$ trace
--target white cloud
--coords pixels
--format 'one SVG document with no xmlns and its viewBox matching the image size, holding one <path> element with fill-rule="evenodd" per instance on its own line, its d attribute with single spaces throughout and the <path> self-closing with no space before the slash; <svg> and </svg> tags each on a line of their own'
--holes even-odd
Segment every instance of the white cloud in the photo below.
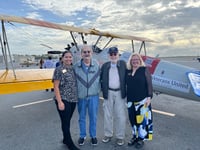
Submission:
<svg viewBox="0 0 200 150">
<path fill-rule="evenodd" d="M 174 1 L 156 0 L 149 1 L 141 0 L 129 0 L 125 1 L 117 0 L 84 0 L 86 1 L 75 0 L 71 1 L 67 0 L 23 0 L 24 4 L 32 9 L 24 15 L 31 18 L 52 21 L 52 18 L 42 13 L 50 14 L 59 19 L 54 22 L 86 28 L 94 28 L 99 30 L 144 37 L 151 38 L 159 42 L 157 43 L 148 43 L 149 49 L 150 49 L 149 53 L 153 55 L 160 52 L 160 56 L 177 54 L 184 55 L 191 55 L 193 51 L 200 49 L 200 35 L 199 30 L 200 22 L 199 17 L 200 9 L 200 2 L 192 0 L 183 0 L 185 1 L 178 0 Z M 61 49 L 71 42 L 71 39 L 69 34 L 62 31 L 45 29 L 46 28 L 41 28 L 35 29 L 34 27 L 26 26 L 23 30 L 32 33 L 35 38 L 34 43 L 35 47 L 30 47 L 33 49 L 41 48 L 41 45 L 37 47 L 39 38 L 45 44 L 49 44 L 56 49 Z M 118 45 L 123 49 L 130 49 L 131 45 L 129 41 L 118 40 L 114 40 L 113 45 Z M 20 38 L 18 33 L 14 32 L 12 37 L 14 44 L 18 43 L 14 39 Z M 94 44 L 94 39 L 87 35 L 87 40 Z M 29 44 L 28 40 L 24 45 Z M 21 48 L 16 48 L 20 52 Z M 179 52 L 181 48 L 183 52 Z M 175 53 L 176 49 L 178 53 Z"/>
<path fill-rule="evenodd" d="M 188 0 L 188 4 L 184 7 L 192 7 L 199 8 L 200 6 L 200 1 L 194 0 Z"/>
<path fill-rule="evenodd" d="M 26 14 L 28 15 L 25 17 L 33 19 L 43 20 L 39 13 L 37 12 L 31 12 Z"/>
</svg>

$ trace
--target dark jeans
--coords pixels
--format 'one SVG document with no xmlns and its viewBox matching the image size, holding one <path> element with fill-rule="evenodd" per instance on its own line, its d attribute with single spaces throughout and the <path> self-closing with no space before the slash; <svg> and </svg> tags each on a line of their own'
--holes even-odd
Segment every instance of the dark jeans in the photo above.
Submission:
<svg viewBox="0 0 200 150">
<path fill-rule="evenodd" d="M 132 105 L 129 109 L 128 107 L 128 112 L 129 120 L 131 124 L 132 128 L 135 124 L 136 122 L 136 116 L 134 115 L 136 115 L 135 111 L 135 107 L 133 103 Z"/>
<path fill-rule="evenodd" d="M 63 143 L 67 145 L 68 146 L 74 145 L 74 144 L 71 137 L 70 128 L 70 122 L 74 111 L 76 106 L 76 103 L 72 102 L 68 102 L 64 100 L 63 101 L 64 105 L 65 103 L 65 109 L 61 111 L 61 110 L 58 109 L 58 105 L 57 101 L 55 102 L 57 107 L 58 112 L 61 120 L 61 126 L 63 134 Z"/>
</svg>

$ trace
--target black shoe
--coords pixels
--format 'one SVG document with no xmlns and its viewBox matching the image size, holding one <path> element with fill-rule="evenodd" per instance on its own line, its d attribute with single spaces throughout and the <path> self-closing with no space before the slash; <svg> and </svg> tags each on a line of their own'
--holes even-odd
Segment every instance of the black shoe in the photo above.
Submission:
<svg viewBox="0 0 200 150">
<path fill-rule="evenodd" d="M 68 149 L 71 150 L 81 150 L 73 144 L 72 146 L 68 146 Z"/>
<path fill-rule="evenodd" d="M 46 89 L 46 92 L 48 92 L 48 89 Z"/>
<path fill-rule="evenodd" d="M 63 139 L 63 144 L 65 144 L 68 148 L 70 150 L 81 150 L 79 148 L 74 145 L 74 143 L 69 144 L 64 140 Z"/>
<path fill-rule="evenodd" d="M 144 145 L 144 141 L 142 140 L 138 140 L 136 143 L 135 148 L 139 149 L 143 147 Z"/>
<path fill-rule="evenodd" d="M 67 145 L 67 143 L 64 139 L 63 142 L 62 140 L 63 144 Z"/>
<path fill-rule="evenodd" d="M 84 145 L 85 138 L 79 138 L 78 143 L 80 146 Z"/>
<path fill-rule="evenodd" d="M 132 138 L 128 143 L 128 146 L 132 146 L 136 144 L 137 143 L 137 139 L 136 138 Z"/>
<path fill-rule="evenodd" d="M 98 144 L 98 141 L 96 137 L 95 138 L 91 138 L 91 144 L 95 146 L 96 145 Z"/>
</svg>

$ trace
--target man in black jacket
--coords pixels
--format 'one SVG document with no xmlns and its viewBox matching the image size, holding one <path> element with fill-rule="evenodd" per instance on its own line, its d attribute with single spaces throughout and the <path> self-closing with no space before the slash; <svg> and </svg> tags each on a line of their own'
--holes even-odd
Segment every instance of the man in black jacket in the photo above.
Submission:
<svg viewBox="0 0 200 150">
<path fill-rule="evenodd" d="M 115 131 L 116 131 L 115 135 L 117 139 L 117 144 L 121 146 L 122 145 L 124 144 L 125 131 L 126 123 L 126 109 L 125 105 L 126 91 L 125 75 L 126 71 L 126 65 L 125 61 L 121 60 L 119 60 L 119 55 L 118 48 L 116 47 L 110 47 L 108 51 L 110 61 L 107 62 L 102 65 L 101 72 L 101 87 L 103 95 L 104 100 L 103 104 L 104 116 L 104 137 L 102 140 L 102 142 L 106 143 L 110 141 L 113 135 L 113 123 L 115 126 Z M 114 124 L 114 116 L 116 121 Z"/>
</svg>

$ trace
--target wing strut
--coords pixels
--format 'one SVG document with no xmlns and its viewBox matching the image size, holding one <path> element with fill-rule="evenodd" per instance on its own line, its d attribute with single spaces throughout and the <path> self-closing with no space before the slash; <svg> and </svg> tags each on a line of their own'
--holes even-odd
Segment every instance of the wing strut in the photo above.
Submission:
<svg viewBox="0 0 200 150">
<path fill-rule="evenodd" d="M 109 43 L 113 40 L 113 37 L 110 38 L 110 39 L 103 48 L 104 50 L 106 48 Z"/>
<path fill-rule="evenodd" d="M 144 52 L 146 57 L 146 50 L 145 41 L 142 41 L 139 51 L 140 54 L 143 46 L 144 48 Z"/>
<path fill-rule="evenodd" d="M 2 51 L 3 58 L 5 63 L 6 69 L 7 71 L 8 69 L 8 65 L 7 56 L 4 51 L 3 41 L 2 40 L 1 36 L 0 34 L 0 39 Z"/>
<path fill-rule="evenodd" d="M 131 40 L 132 46 L 132 52 L 134 53 L 135 52 L 134 48 L 134 44 L 133 40 Z"/>
<path fill-rule="evenodd" d="M 100 40 L 102 36 L 100 34 L 95 44 L 94 45 L 94 50 L 92 51 L 96 51 L 96 49 L 97 45 Z"/>
<path fill-rule="evenodd" d="M 3 20 L 1 21 L 2 25 L 2 34 L 3 38 L 4 39 L 0 38 L 1 42 L 2 50 L 3 57 L 6 67 L 7 72 L 9 69 L 8 65 L 7 50 L 8 52 L 9 57 L 13 72 L 15 78 L 16 80 L 16 74 L 15 72 L 13 63 L 11 55 L 10 50 L 8 43 L 6 32 L 4 24 L 4 21 Z"/>
<path fill-rule="evenodd" d="M 86 41 L 85 41 L 83 33 L 79 33 L 81 34 L 81 36 L 83 44 L 86 44 L 88 42 Z"/>
<path fill-rule="evenodd" d="M 102 36 L 100 35 L 97 40 L 95 44 L 93 45 L 96 47 Z"/>
<path fill-rule="evenodd" d="M 70 32 L 71 36 L 75 45 L 75 46 L 77 49 L 78 52 L 79 50 L 79 49 L 76 41 L 72 32 L 71 30 Z"/>
</svg>

